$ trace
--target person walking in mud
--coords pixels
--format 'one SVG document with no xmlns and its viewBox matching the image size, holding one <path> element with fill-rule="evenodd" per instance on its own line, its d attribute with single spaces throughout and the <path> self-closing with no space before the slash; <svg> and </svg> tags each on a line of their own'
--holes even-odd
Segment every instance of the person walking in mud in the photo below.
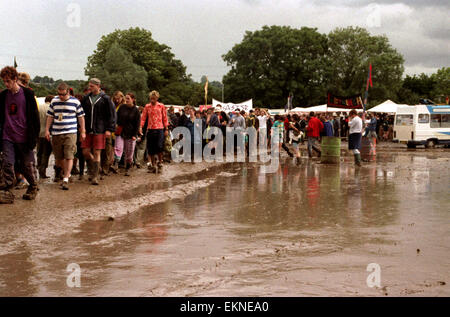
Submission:
<svg viewBox="0 0 450 317">
<path fill-rule="evenodd" d="M 302 138 L 302 134 L 300 122 L 300 118 L 297 114 L 293 114 L 292 119 L 293 120 L 290 124 L 290 128 L 292 132 L 291 141 L 292 139 L 292 145 L 294 149 L 294 153 L 296 160 L 296 164 L 299 164 L 301 158 L 300 147 L 299 143 L 300 143 Z"/>
<path fill-rule="evenodd" d="M 165 138 L 168 134 L 168 121 L 167 112 L 163 103 L 157 102 L 160 96 L 157 91 L 152 91 L 149 95 L 150 103 L 146 105 L 141 117 L 141 121 L 140 134 L 142 134 L 142 130 L 148 118 L 147 127 L 147 148 L 149 159 L 151 163 L 148 168 L 149 172 L 160 173 L 163 167 L 163 155 Z"/>
<path fill-rule="evenodd" d="M 137 138 L 139 133 L 141 116 L 139 111 L 135 104 L 136 101 L 133 93 L 127 93 L 125 97 L 125 104 L 120 107 L 117 113 L 117 125 L 115 135 L 115 146 L 114 151 L 115 153 L 113 170 L 117 171 L 123 153 L 125 155 L 126 171 L 124 176 L 130 176 L 129 171 L 133 163 L 133 156 Z"/>
<path fill-rule="evenodd" d="M 50 104 L 54 97 L 53 95 L 48 95 L 45 99 L 45 103 L 39 107 L 40 123 L 40 132 L 37 147 L 37 167 L 39 174 L 40 179 L 45 179 L 50 178 L 46 174 L 51 153 L 52 153 L 52 147 L 51 142 L 46 139 L 45 135 L 47 116 L 47 112 L 49 108 Z"/>
<path fill-rule="evenodd" d="M 65 83 L 60 83 L 57 88 L 58 95 L 52 101 L 47 112 L 47 116 L 45 132 L 45 138 L 49 141 L 52 134 L 52 143 L 53 151 L 57 165 L 63 168 L 63 180 L 61 184 L 61 189 L 68 190 L 69 180 L 73 165 L 74 156 L 77 150 L 77 141 L 78 123 L 80 127 L 80 140 L 83 141 L 86 137 L 85 123 L 84 118 L 85 114 L 78 99 L 69 94 L 69 86 Z M 50 133 L 50 127 L 52 130 Z"/>
<path fill-rule="evenodd" d="M 83 97 L 81 104 L 85 113 L 86 138 L 82 143 L 83 154 L 86 159 L 89 173 L 90 171 L 89 179 L 92 185 L 99 185 L 98 181 L 102 150 L 105 149 L 106 137 L 110 137 L 112 132 L 115 130 L 115 109 L 110 97 L 100 90 L 101 81 L 96 78 L 92 78 L 89 82 L 89 94 Z"/>
<path fill-rule="evenodd" d="M 319 142 L 320 134 L 324 127 L 323 123 L 319 119 L 315 117 L 315 113 L 314 112 L 310 112 L 308 124 L 307 124 L 306 128 L 308 144 L 308 154 L 311 159 L 312 157 L 312 150 L 316 151 L 317 152 L 319 157 L 321 156 L 321 151 L 317 143 Z"/>
<path fill-rule="evenodd" d="M 366 127 L 364 136 L 370 138 L 377 138 L 376 130 L 377 126 L 377 120 L 375 116 L 370 114 L 367 114 L 367 117 L 365 121 Z"/>
<path fill-rule="evenodd" d="M 118 172 L 116 171 L 113 166 L 115 158 L 115 132 L 110 138 L 106 138 L 105 146 L 105 150 L 102 150 L 101 157 L 101 175 L 108 176 L 110 171 L 114 173 Z M 117 122 L 117 113 L 119 109 L 122 105 L 126 104 L 125 95 L 120 91 L 116 91 L 113 95 L 112 101 L 115 108 L 116 120 Z"/>
<path fill-rule="evenodd" d="M 0 75 L 6 87 L 0 94 L 0 148 L 3 155 L 2 162 L 2 178 L 0 181 L 0 189 L 2 192 L 0 196 L 0 202 L 9 203 L 14 203 L 14 196 L 11 191 L 14 185 L 15 177 L 15 171 L 14 166 L 17 161 L 20 172 L 24 175 L 29 184 L 27 191 L 22 197 L 26 200 L 34 200 L 38 192 L 38 188 L 36 176 L 35 157 L 33 151 L 36 145 L 39 136 L 40 128 L 40 121 L 38 109 L 34 93 L 30 88 L 22 87 L 18 84 L 18 73 L 14 67 L 6 66 L 0 71 Z"/>
<path fill-rule="evenodd" d="M 362 124 L 362 120 L 357 114 L 356 110 L 352 109 L 350 112 L 349 123 L 349 143 L 348 141 L 349 150 L 353 151 L 356 166 L 361 166 L 361 158 L 360 154 L 361 144 L 362 130 L 363 126 Z"/>
</svg>

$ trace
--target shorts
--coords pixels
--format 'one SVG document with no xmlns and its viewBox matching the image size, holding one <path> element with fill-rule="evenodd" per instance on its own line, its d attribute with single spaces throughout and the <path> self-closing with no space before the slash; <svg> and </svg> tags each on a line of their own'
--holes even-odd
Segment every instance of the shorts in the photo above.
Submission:
<svg viewBox="0 0 450 317">
<path fill-rule="evenodd" d="M 88 134 L 87 133 L 86 138 L 83 142 L 82 141 L 81 148 L 85 149 L 86 148 L 92 148 L 95 150 L 103 150 L 105 149 L 106 139 L 105 134 Z"/>
<path fill-rule="evenodd" d="M 73 133 L 74 134 L 64 134 L 56 135 L 52 136 L 52 142 L 53 152 L 56 160 L 62 160 L 64 159 L 73 160 L 75 155 L 77 151 L 77 134 Z"/>
<path fill-rule="evenodd" d="M 362 134 L 360 133 L 353 133 L 349 135 L 348 147 L 350 149 L 348 150 L 361 149 L 361 138 Z"/>
<path fill-rule="evenodd" d="M 153 155 L 158 154 L 163 152 L 164 148 L 165 139 L 164 134 L 164 130 L 162 129 L 151 129 L 147 131 L 147 150 L 149 155 Z"/>
</svg>

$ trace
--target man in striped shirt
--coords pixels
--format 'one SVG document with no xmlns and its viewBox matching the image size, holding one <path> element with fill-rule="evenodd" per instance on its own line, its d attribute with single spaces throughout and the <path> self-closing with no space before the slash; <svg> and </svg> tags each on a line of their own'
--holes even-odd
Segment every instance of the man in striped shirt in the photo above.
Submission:
<svg viewBox="0 0 450 317">
<path fill-rule="evenodd" d="M 82 142 L 86 136 L 84 113 L 80 103 L 77 99 L 69 94 L 69 88 L 67 84 L 62 83 L 57 86 L 58 94 L 52 101 L 47 112 L 47 117 L 45 137 L 50 141 L 50 126 L 51 128 L 53 152 L 55 157 L 56 165 L 63 168 L 63 181 L 61 184 L 62 190 L 68 190 L 68 184 L 71 170 L 72 170 L 74 156 L 77 148 L 76 144 L 77 140 L 78 123 L 80 127 L 80 137 Z"/>
</svg>

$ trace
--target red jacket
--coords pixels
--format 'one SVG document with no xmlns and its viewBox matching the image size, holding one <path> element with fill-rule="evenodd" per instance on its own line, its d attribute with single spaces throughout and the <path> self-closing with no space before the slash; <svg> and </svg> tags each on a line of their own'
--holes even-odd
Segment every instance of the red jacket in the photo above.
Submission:
<svg viewBox="0 0 450 317">
<path fill-rule="evenodd" d="M 307 132 L 307 136 L 310 137 L 318 137 L 320 136 L 320 132 L 324 129 L 324 125 L 323 124 L 318 118 L 314 117 L 313 117 L 308 121 Z"/>
</svg>

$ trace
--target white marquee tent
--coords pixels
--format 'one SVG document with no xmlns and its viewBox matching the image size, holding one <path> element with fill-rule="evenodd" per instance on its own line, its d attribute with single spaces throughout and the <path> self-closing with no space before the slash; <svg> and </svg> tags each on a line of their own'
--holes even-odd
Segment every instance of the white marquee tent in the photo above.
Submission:
<svg viewBox="0 0 450 317">
<path fill-rule="evenodd" d="M 235 111 L 236 109 L 243 110 L 246 112 L 248 112 L 253 109 L 253 103 L 252 99 L 246 101 L 238 104 L 230 103 L 224 103 L 214 99 L 212 99 L 212 105 L 215 109 L 219 104 L 222 108 L 222 110 L 226 112 Z"/>
<path fill-rule="evenodd" d="M 290 111 L 295 112 L 312 112 L 310 111 L 319 112 L 348 112 L 352 109 L 339 108 L 331 107 L 327 107 L 327 105 L 326 104 L 322 105 L 304 108 L 300 107 L 295 108 Z"/>
<path fill-rule="evenodd" d="M 366 111 L 371 112 L 390 113 L 396 113 L 397 111 L 398 104 L 397 104 L 390 100 L 386 100 L 386 101 Z"/>
</svg>

